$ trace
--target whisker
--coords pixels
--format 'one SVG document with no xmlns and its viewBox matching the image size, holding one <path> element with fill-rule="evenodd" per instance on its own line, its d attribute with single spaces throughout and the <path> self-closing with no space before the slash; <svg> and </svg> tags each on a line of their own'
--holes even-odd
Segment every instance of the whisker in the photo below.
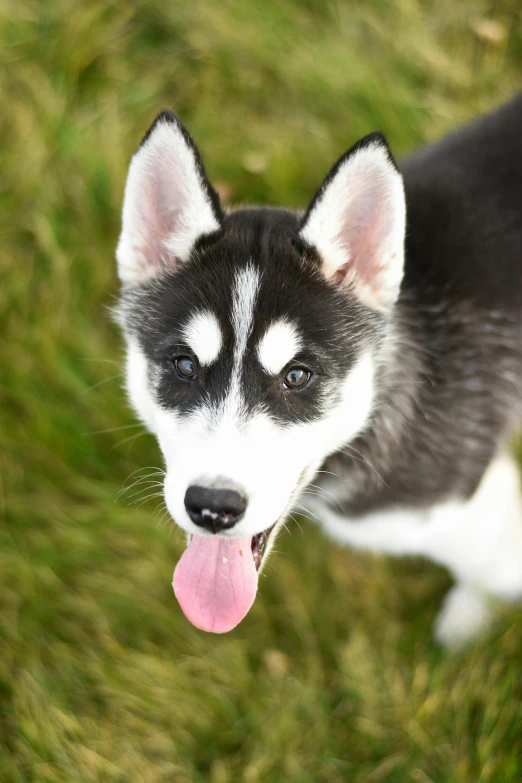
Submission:
<svg viewBox="0 0 522 783">
<path fill-rule="evenodd" d="M 315 515 L 313 511 L 310 510 L 298 503 L 296 503 L 295 506 L 300 509 L 300 514 L 307 519 L 312 522 L 321 521 L 319 517 Z"/>
<path fill-rule="evenodd" d="M 325 470 L 319 470 L 315 472 L 318 474 L 324 474 L 331 475 L 340 480 L 341 482 L 342 480 L 338 474 L 331 471 Z"/>
<path fill-rule="evenodd" d="M 160 472 L 165 475 L 166 475 L 166 471 L 160 467 L 156 466 L 145 466 L 137 469 L 127 476 L 124 483 L 138 473 L 149 470 Z"/>
<path fill-rule="evenodd" d="M 89 358 L 81 358 L 78 360 L 85 362 L 109 363 L 116 365 L 116 366 L 121 367 L 121 361 L 107 359 Z"/>
<path fill-rule="evenodd" d="M 344 448 L 341 452 L 353 457 L 354 459 L 358 458 L 354 455 L 359 455 L 362 461 L 370 467 L 374 472 L 384 486 L 387 486 L 386 482 L 366 456 L 352 446 L 349 445 L 344 447 Z"/>
<path fill-rule="evenodd" d="M 297 525 L 299 529 L 301 534 L 304 535 L 304 531 L 303 531 L 301 526 L 297 519 L 293 514 L 289 513 L 289 519 Z M 288 529 L 286 524 L 284 524 L 284 528 Z"/>
<path fill-rule="evenodd" d="M 135 487 L 146 482 L 158 479 L 164 474 L 158 473 L 153 473 L 136 479 L 133 483 L 127 486 L 123 486 L 121 490 L 117 494 L 115 500 L 118 500 Z"/>
<path fill-rule="evenodd" d="M 137 497 L 141 494 L 150 490 L 154 486 L 163 488 L 163 482 L 154 481 L 146 482 L 146 485 L 142 487 L 138 490 L 124 499 L 129 502 L 131 498 Z"/>
<path fill-rule="evenodd" d="M 293 515 L 291 515 L 291 517 L 293 521 L 298 527 L 300 531 L 301 534 L 304 535 L 304 532 L 299 522 L 295 516 Z"/>
<path fill-rule="evenodd" d="M 117 427 L 88 432 L 87 435 L 92 435 L 110 433 L 137 427 L 144 427 L 143 423 L 133 423 L 135 424 L 126 425 L 119 427 Z"/>
<path fill-rule="evenodd" d="M 412 422 L 405 416 L 388 404 L 379 399 L 377 404 L 384 407 L 388 408 L 391 412 L 398 416 L 407 424 L 411 427 L 412 426 Z"/>
<path fill-rule="evenodd" d="M 142 476 L 138 475 L 133 483 L 133 484 L 127 486 L 127 488 L 136 484 L 137 483 L 147 480 L 147 479 L 162 476 L 164 477 L 165 475 L 164 471 L 159 470 L 155 470 Z M 132 476 L 127 477 L 131 478 Z"/>
<path fill-rule="evenodd" d="M 149 500 L 156 497 L 160 497 L 163 498 L 163 493 L 157 492 L 148 495 L 140 500 L 134 501 L 129 505 L 135 505 L 137 509 L 138 508 L 139 508 Z"/>
<path fill-rule="evenodd" d="M 327 490 L 323 487 L 313 484 L 309 484 L 308 487 L 314 488 L 320 492 L 330 496 L 338 505 L 344 513 L 344 510 L 341 503 L 340 502 L 333 493 Z"/>
<path fill-rule="evenodd" d="M 115 444 L 111 447 L 111 451 L 119 447 L 128 442 L 133 441 L 142 436 L 148 434 L 146 430 L 144 430 L 144 431 L 128 437 L 121 440 Z"/>
<path fill-rule="evenodd" d="M 172 520 L 172 523 L 168 538 L 169 538 L 170 541 L 170 535 L 171 537 L 173 530 L 174 532 L 174 541 L 179 542 L 181 538 L 185 535 L 185 531 Z"/>
<path fill-rule="evenodd" d="M 101 381 L 95 384 L 83 391 L 83 394 L 86 394 L 92 391 L 113 380 L 124 377 L 123 373 L 119 373 L 119 374 L 112 376 Z"/>
<path fill-rule="evenodd" d="M 159 504 L 157 508 L 153 513 L 152 518 L 156 517 L 157 515 L 156 528 L 160 529 L 163 527 L 169 516 L 169 513 L 165 503 L 164 502 Z M 157 513 L 161 511 L 161 514 Z"/>
<path fill-rule="evenodd" d="M 335 509 L 337 513 L 346 513 L 342 505 L 338 500 L 334 506 L 334 502 L 330 498 L 319 492 L 312 489 L 306 489 L 300 494 L 303 496 L 305 495 L 314 496 L 319 498 L 327 503 Z"/>
<path fill-rule="evenodd" d="M 122 487 L 115 497 L 115 503 L 119 498 L 132 489 L 142 483 L 157 478 L 167 475 L 164 470 L 155 466 L 147 466 L 137 469 L 127 476 L 122 485 Z M 135 480 L 131 484 L 127 483 L 136 476 Z M 145 472 L 143 471 L 151 471 L 143 475 L 139 475 Z"/>
<path fill-rule="evenodd" d="M 156 518 L 156 527 L 162 527 L 169 515 L 168 509 L 166 507 L 162 502 L 158 507 L 153 513 L 152 518 Z"/>
<path fill-rule="evenodd" d="M 285 521 L 284 523 L 283 521 L 282 526 L 289 535 L 291 536 L 291 532 L 286 523 Z M 290 519 L 290 514 L 289 517 Z"/>
</svg>

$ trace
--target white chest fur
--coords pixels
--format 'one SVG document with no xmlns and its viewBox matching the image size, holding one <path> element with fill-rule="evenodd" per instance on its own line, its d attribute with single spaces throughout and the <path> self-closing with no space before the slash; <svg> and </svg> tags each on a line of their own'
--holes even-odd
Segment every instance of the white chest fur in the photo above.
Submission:
<svg viewBox="0 0 522 783">
<path fill-rule="evenodd" d="M 517 464 L 507 455 L 502 454 L 491 463 L 473 497 L 467 502 L 454 501 L 424 509 L 393 509 L 368 515 L 361 519 L 353 519 L 338 513 L 328 501 L 329 495 L 322 498 L 304 496 L 301 501 L 323 526 L 326 533 L 340 542 L 360 549 L 397 555 L 420 555 L 446 566 L 461 581 L 478 586 L 485 591 L 509 599 L 522 593 L 522 507 Z M 329 484 L 328 489 L 334 496 L 336 487 Z"/>
</svg>

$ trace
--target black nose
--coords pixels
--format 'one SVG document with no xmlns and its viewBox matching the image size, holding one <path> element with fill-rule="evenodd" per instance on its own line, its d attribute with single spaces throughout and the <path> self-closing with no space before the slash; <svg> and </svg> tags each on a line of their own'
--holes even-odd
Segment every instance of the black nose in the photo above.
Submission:
<svg viewBox="0 0 522 783">
<path fill-rule="evenodd" d="M 209 488 L 196 485 L 192 485 L 187 489 L 184 502 L 189 517 L 195 524 L 208 530 L 213 533 L 217 533 L 223 530 L 233 527 L 243 516 L 247 506 L 247 501 L 245 497 L 235 490 Z"/>
</svg>

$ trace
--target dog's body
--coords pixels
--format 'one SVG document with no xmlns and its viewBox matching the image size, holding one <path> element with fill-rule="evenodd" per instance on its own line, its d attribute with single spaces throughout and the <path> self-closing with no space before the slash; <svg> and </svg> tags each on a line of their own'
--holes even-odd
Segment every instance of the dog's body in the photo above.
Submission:
<svg viewBox="0 0 522 783">
<path fill-rule="evenodd" d="M 425 555 L 447 566 L 458 580 L 438 622 L 439 639 L 449 643 L 470 638 L 488 617 L 487 594 L 511 601 L 522 597 L 522 506 L 516 465 L 506 452 L 506 440 L 522 419 L 522 102 L 521 98 L 406 160 L 401 167 L 405 191 L 382 136 L 367 136 L 337 163 L 302 218 L 284 210 L 250 209 L 223 215 L 189 136 L 173 115 L 161 114 L 136 155 L 129 175 L 118 258 L 124 287 L 121 316 L 129 346 L 128 389 L 136 410 L 158 437 L 167 463 L 165 498 L 175 520 L 193 536 L 183 573 L 178 577 L 177 594 L 189 618 L 209 630 L 228 630 L 245 612 L 240 608 L 227 612 L 212 599 L 216 583 L 201 587 L 190 574 L 214 557 L 230 568 L 223 547 L 238 541 L 252 549 L 255 565 L 266 555 L 285 516 L 316 474 L 317 491 L 301 500 L 338 540 L 373 551 Z M 240 567 L 223 575 L 239 603 L 240 581 L 251 578 Z"/>
</svg>

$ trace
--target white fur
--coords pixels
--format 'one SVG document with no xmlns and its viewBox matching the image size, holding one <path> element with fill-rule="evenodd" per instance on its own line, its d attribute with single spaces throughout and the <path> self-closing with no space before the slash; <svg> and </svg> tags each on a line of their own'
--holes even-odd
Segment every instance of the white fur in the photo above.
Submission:
<svg viewBox="0 0 522 783">
<path fill-rule="evenodd" d="M 129 340 L 127 361 L 129 397 L 141 418 L 157 436 L 166 461 L 165 498 L 171 515 L 187 533 L 203 534 L 190 520 L 184 507 L 184 496 L 189 484 L 214 482 L 222 477 L 224 482 L 244 489 L 250 498 L 245 517 L 228 535 L 241 537 L 258 533 L 279 519 L 279 528 L 299 490 L 310 481 L 326 456 L 340 449 L 363 429 L 371 413 L 373 397 L 374 360 L 371 354 L 364 355 L 347 378 L 336 405 L 319 420 L 311 423 L 280 427 L 262 412 L 245 418 L 236 407 L 237 400 L 216 410 L 203 407 L 189 417 L 180 417 L 157 406 L 151 392 L 147 362 L 137 342 Z M 326 532 L 339 541 L 361 549 L 398 555 L 423 555 L 447 567 L 458 582 L 446 600 L 436 625 L 436 637 L 444 644 L 454 646 L 468 640 L 482 629 L 491 617 L 490 596 L 513 602 L 522 597 L 522 506 L 518 468 L 514 460 L 502 453 L 490 465 L 473 497 L 466 503 L 454 501 L 423 510 L 395 509 L 352 519 L 334 512 L 323 500 L 303 494 L 299 501 L 323 523 Z M 334 501 L 340 488 L 333 479 L 325 485 L 326 495 Z M 267 553 L 273 545 L 275 534 L 269 538 Z"/>
<path fill-rule="evenodd" d="M 245 268 L 236 273 L 234 281 L 232 303 L 232 314 L 231 318 L 235 336 L 232 373 L 230 387 L 221 414 L 229 418 L 234 419 L 241 416 L 242 410 L 242 403 L 240 389 L 241 364 L 246 350 L 248 339 L 251 333 L 254 315 L 254 310 L 260 282 L 260 273 L 250 262 Z"/>
<path fill-rule="evenodd" d="M 248 264 L 245 268 L 236 273 L 233 290 L 233 299 L 232 320 L 235 336 L 234 361 L 234 368 L 238 369 L 244 355 L 253 324 L 254 311 L 260 280 L 260 275 L 258 271 L 252 264 Z"/>
<path fill-rule="evenodd" d="M 147 360 L 136 340 L 126 334 L 127 344 L 126 377 L 126 388 L 129 401 L 140 418 L 151 432 L 156 432 L 156 415 L 157 407 L 150 392 Z"/>
<path fill-rule="evenodd" d="M 395 302 L 403 275 L 405 223 L 406 210 L 402 178 L 390 161 L 385 146 L 375 142 L 353 153 L 340 167 L 313 208 L 301 233 L 306 242 L 316 247 L 323 260 L 323 270 L 327 278 L 353 285 L 360 299 L 369 306 L 379 310 L 386 310 Z"/>
<path fill-rule="evenodd" d="M 270 325 L 261 339 L 257 349 L 259 361 L 266 372 L 273 375 L 278 374 L 294 357 L 302 347 L 302 343 L 295 325 L 286 320 L 282 319 Z"/>
<path fill-rule="evenodd" d="M 506 601 L 518 600 L 522 595 L 522 508 L 519 473 L 515 461 L 506 454 L 501 454 L 490 465 L 473 497 L 467 502 L 450 502 L 423 510 L 391 510 L 372 514 L 358 520 L 340 516 L 314 498 L 306 498 L 305 505 L 320 519 L 328 533 L 341 542 L 363 549 L 400 555 L 420 555 L 425 556 L 447 567 L 455 577 L 461 589 L 445 606 L 438 625 L 438 637 L 448 644 L 465 640 L 477 631 L 479 618 L 485 623 L 490 614 L 485 596 L 491 595 Z M 330 483 L 327 491 L 335 491 L 334 484 Z"/>
<path fill-rule="evenodd" d="M 223 340 L 220 326 L 216 317 L 212 312 L 200 312 L 193 316 L 183 331 L 184 338 L 203 366 L 213 363 L 217 358 L 222 347 Z"/>
<path fill-rule="evenodd" d="M 435 637 L 440 644 L 447 647 L 456 648 L 470 641 L 478 634 L 486 628 L 493 616 L 491 601 L 477 590 L 464 584 L 457 584 L 447 593 L 441 610 L 437 618 L 435 626 Z"/>
<path fill-rule="evenodd" d="M 223 485 L 240 486 L 248 497 L 248 506 L 243 520 L 230 531 L 230 535 L 240 537 L 258 533 L 278 520 L 285 511 L 293 493 L 304 474 L 309 481 L 325 456 L 335 450 L 361 429 L 369 415 L 372 397 L 373 363 L 370 356 L 365 356 L 358 363 L 346 381 L 338 403 L 324 418 L 310 424 L 281 427 L 263 413 L 240 418 L 232 408 L 226 407 L 217 414 L 202 408 L 186 420 L 179 421 L 163 411 L 158 411 L 158 437 L 167 465 L 165 496 L 168 508 L 179 525 L 189 532 L 201 532 L 191 522 L 184 507 L 184 495 L 189 484 L 213 484 L 217 477 L 223 477 Z"/>
<path fill-rule="evenodd" d="M 200 177 L 193 152 L 177 124 L 164 121 L 160 121 L 131 161 L 126 184 L 122 220 L 122 229 L 116 254 L 120 278 L 123 282 L 132 284 L 142 282 L 187 259 L 197 239 L 202 235 L 217 230 L 219 225 Z"/>
<path fill-rule="evenodd" d="M 203 533 L 190 519 L 184 507 L 184 498 L 187 488 L 194 483 L 211 484 L 222 478 L 223 486 L 231 485 L 241 487 L 248 496 L 248 505 L 244 519 L 230 531 L 230 536 L 241 537 L 259 533 L 282 517 L 286 512 L 298 485 L 311 480 L 324 458 L 352 438 L 364 427 L 371 411 L 373 395 L 374 361 L 371 354 L 363 355 L 345 381 L 335 404 L 321 419 L 307 424 L 282 427 L 262 412 L 245 417 L 235 399 L 227 402 L 217 410 L 204 405 L 190 416 L 179 417 L 176 413 L 165 410 L 155 403 L 148 381 L 146 360 L 137 344 L 132 341 L 129 345 L 128 365 L 130 398 L 141 417 L 156 435 L 166 461 L 165 499 L 170 512 L 177 523 L 189 533 Z M 253 278 L 242 277 L 239 282 L 245 287 L 248 278 L 253 283 Z M 240 349 L 246 338 L 240 338 Z"/>
</svg>

